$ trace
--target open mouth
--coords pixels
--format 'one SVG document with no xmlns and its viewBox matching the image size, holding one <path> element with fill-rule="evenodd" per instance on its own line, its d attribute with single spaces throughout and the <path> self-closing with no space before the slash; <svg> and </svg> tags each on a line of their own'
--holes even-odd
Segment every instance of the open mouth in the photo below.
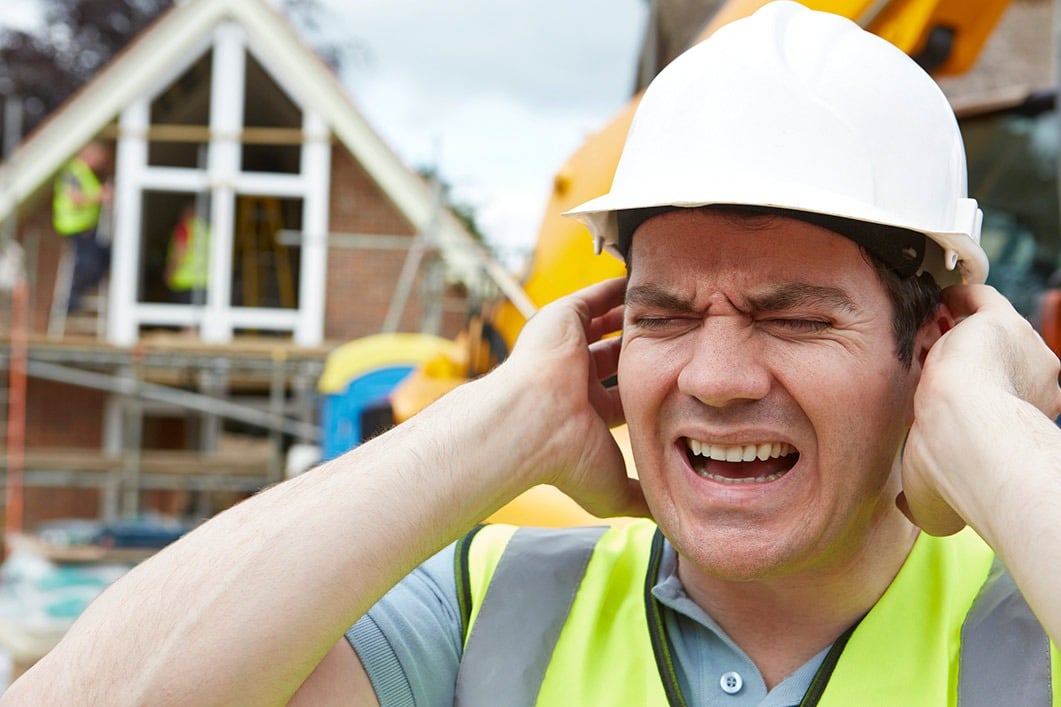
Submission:
<svg viewBox="0 0 1061 707">
<path fill-rule="evenodd" d="M 687 455 L 692 467 L 700 477 L 727 484 L 768 483 L 781 478 L 797 463 L 800 454 L 792 445 L 782 442 L 768 442 L 744 445 L 719 445 L 686 438 Z"/>
</svg>

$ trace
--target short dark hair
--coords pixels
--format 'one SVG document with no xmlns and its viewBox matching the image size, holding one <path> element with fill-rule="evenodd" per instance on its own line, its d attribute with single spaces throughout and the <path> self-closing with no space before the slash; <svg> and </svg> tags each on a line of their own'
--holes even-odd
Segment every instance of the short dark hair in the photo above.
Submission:
<svg viewBox="0 0 1061 707">
<path fill-rule="evenodd" d="M 891 301 L 893 310 L 892 326 L 895 339 L 895 353 L 901 364 L 908 369 L 912 363 L 917 333 L 933 316 L 941 302 L 941 289 L 929 272 L 915 273 L 901 255 L 892 255 L 902 249 L 916 248 L 919 263 L 925 249 L 936 246 L 921 234 L 893 227 L 868 224 L 815 214 L 740 205 L 711 205 L 697 208 L 709 209 L 729 216 L 754 228 L 765 227 L 775 216 L 787 216 L 816 224 L 854 241 L 869 264 L 873 266 Z M 634 231 L 643 222 L 654 216 L 684 207 L 655 207 L 618 212 L 618 247 L 629 270 L 631 266 L 629 253 Z M 881 248 L 881 244 L 889 242 L 901 244 L 899 248 Z"/>
<path fill-rule="evenodd" d="M 904 367 L 909 368 L 912 363 L 917 333 L 933 316 L 941 303 L 941 289 L 931 274 L 926 272 L 919 275 L 901 277 L 877 258 L 862 249 L 864 255 L 874 267 L 891 300 L 893 309 L 892 327 L 895 338 L 895 353 Z"/>
</svg>

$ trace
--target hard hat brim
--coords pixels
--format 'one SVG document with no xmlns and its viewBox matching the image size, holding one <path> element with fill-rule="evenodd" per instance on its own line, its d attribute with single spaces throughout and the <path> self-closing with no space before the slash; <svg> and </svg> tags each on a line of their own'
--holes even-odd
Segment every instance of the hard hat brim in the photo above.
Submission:
<svg viewBox="0 0 1061 707">
<path fill-rule="evenodd" d="M 980 284 L 986 281 L 988 266 L 987 256 L 980 247 L 970 248 L 968 244 L 979 240 L 982 215 L 974 199 L 964 199 L 955 207 L 954 223 L 966 224 L 962 230 L 947 230 L 906 223 L 892 213 L 834 194 L 823 195 L 815 194 L 813 189 L 799 189 L 794 198 L 769 198 L 753 201 L 740 197 L 749 191 L 736 188 L 729 194 L 721 194 L 716 199 L 657 199 L 633 200 L 611 193 L 600 196 L 564 213 L 587 226 L 595 240 L 597 253 L 606 248 L 621 256 L 616 247 L 618 243 L 618 213 L 623 211 L 664 207 L 693 208 L 708 206 L 742 206 L 816 214 L 911 231 L 922 234 L 939 246 L 941 252 L 935 254 L 928 249 L 921 269 L 931 273 L 941 287 L 959 283 Z"/>
</svg>

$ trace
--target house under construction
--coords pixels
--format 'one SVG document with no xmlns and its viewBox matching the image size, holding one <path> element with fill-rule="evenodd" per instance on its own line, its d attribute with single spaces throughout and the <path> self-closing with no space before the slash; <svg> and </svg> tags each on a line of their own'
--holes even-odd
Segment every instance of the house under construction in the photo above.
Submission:
<svg viewBox="0 0 1061 707">
<path fill-rule="evenodd" d="M 450 338 L 463 326 L 470 299 L 494 288 L 487 273 L 503 273 L 440 200 L 439 190 L 403 165 L 359 114 L 336 78 L 278 13 L 261 0 L 189 0 L 168 10 L 7 157 L 0 168 L 0 219 L 5 225 L 0 273 L 2 305 L 3 458 L 9 490 L 5 514 L 9 530 L 60 517 L 127 518 L 150 510 L 204 516 L 283 476 L 290 448 L 320 442 L 316 386 L 328 354 L 338 343 L 380 332 L 428 332 Z M 100 231 L 112 245 L 109 277 L 81 311 L 67 314 L 72 249 L 52 231 L 52 181 L 66 162 L 93 140 L 113 151 L 113 207 L 105 213 Z M 208 285 L 193 301 L 174 301 L 162 277 L 170 234 L 185 208 L 193 208 L 209 229 Z"/>
</svg>

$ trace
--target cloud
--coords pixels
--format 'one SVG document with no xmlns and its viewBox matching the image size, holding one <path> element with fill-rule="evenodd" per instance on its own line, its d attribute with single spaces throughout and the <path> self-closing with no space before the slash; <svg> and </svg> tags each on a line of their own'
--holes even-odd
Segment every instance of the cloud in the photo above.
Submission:
<svg viewBox="0 0 1061 707">
<path fill-rule="evenodd" d="M 329 25 L 327 37 L 355 42 L 364 61 L 347 66 L 343 78 L 359 107 L 382 136 L 410 166 L 437 165 L 458 199 L 475 207 L 480 224 L 489 239 L 505 250 L 527 251 L 533 243 L 555 172 L 586 137 L 602 127 L 629 99 L 647 9 L 644 0 L 455 0 L 440 2 L 424 0 L 329 0 L 334 19 Z"/>
<path fill-rule="evenodd" d="M 34 0 L 5 0 L 0 25 L 15 29 L 28 31 L 40 26 L 41 20 L 40 8 Z"/>
<path fill-rule="evenodd" d="M 416 76 L 425 97 L 440 104 L 471 92 L 509 95 L 536 105 L 598 110 L 613 103 L 617 93 L 628 95 L 634 79 L 634 62 L 646 11 L 644 0 L 453 0 L 444 3 L 425 0 L 356 0 L 333 5 L 343 32 L 356 38 L 368 55 L 367 64 L 352 78 L 355 85 L 362 77 L 389 80 L 401 76 Z"/>
</svg>

